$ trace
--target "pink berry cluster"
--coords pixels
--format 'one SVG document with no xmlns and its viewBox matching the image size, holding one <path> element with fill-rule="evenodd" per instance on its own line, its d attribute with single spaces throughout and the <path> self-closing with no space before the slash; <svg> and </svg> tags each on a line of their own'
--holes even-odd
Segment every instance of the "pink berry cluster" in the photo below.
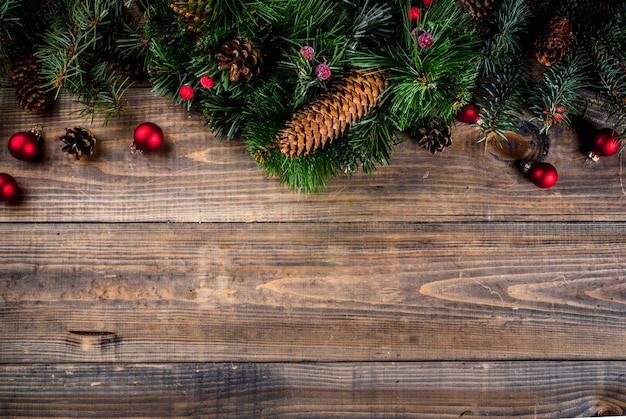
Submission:
<svg viewBox="0 0 626 419">
<path fill-rule="evenodd" d="M 324 81 L 329 79 L 332 73 L 330 68 L 327 63 L 318 63 L 315 68 L 314 73 L 318 79 Z M 300 55 L 309 61 L 317 61 L 315 57 L 315 51 L 313 47 L 309 46 L 303 46 L 300 50 Z"/>
<path fill-rule="evenodd" d="M 192 100 L 195 95 L 196 89 L 190 84 L 185 84 L 179 88 L 178 94 L 181 99 L 187 101 Z M 212 89 L 216 83 L 215 78 L 207 75 L 204 75 L 200 77 L 199 83 L 201 88 L 208 89 Z"/>
<path fill-rule="evenodd" d="M 411 31 L 411 35 L 414 39 L 417 37 L 418 46 L 421 48 L 428 48 L 433 45 L 434 40 L 433 36 L 428 32 L 423 29 L 418 22 L 418 26 Z M 422 8 L 413 6 L 409 9 L 407 14 L 409 18 L 412 22 L 417 22 L 421 20 L 422 16 Z M 434 0 L 423 0 L 423 5 L 426 9 L 431 6 Z"/>
</svg>

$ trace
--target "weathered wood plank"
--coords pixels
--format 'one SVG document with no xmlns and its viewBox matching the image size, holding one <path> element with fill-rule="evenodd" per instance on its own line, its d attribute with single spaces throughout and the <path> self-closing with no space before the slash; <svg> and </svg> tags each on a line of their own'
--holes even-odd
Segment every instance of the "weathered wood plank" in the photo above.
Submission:
<svg viewBox="0 0 626 419">
<path fill-rule="evenodd" d="M 109 224 L 0 224 L 0 318 L 0 360 L 13 363 L 82 361 L 114 361 L 137 362 L 175 361 L 396 360 L 623 359 L 626 345 L 625 295 L 626 223 L 395 223 Z"/>
<path fill-rule="evenodd" d="M 569 417 L 619 415 L 626 411 L 626 364 L 622 362 L 516 362 L 454 363 L 431 362 L 424 363 L 341 363 L 283 364 L 279 363 L 143 364 L 104 364 L 94 365 L 74 364 L 13 366 L 0 364 L 0 412 L 3 416 L 34 417 L 253 417 L 374 417 L 473 418 L 477 417 L 550 419 Z"/>
<path fill-rule="evenodd" d="M 334 179 L 324 194 L 317 196 L 299 195 L 280 186 L 276 179 L 266 179 L 263 171 L 256 166 L 239 140 L 224 143 L 212 136 L 199 113 L 188 112 L 164 99 L 156 97 L 146 88 L 135 88 L 129 96 L 131 108 L 104 128 L 99 119 L 89 125 L 70 113 L 78 109 L 64 96 L 53 110 L 42 116 L 22 113 L 11 95 L 0 95 L 0 108 L 3 114 L 0 137 L 6 139 L 14 133 L 41 123 L 46 134 L 44 158 L 39 162 L 16 161 L 4 151 L 2 170 L 15 176 L 21 188 L 19 199 L 12 205 L 0 206 L 0 221 L 33 222 L 101 221 L 108 222 L 175 221 L 180 222 L 387 221 L 506 221 L 515 220 L 538 221 L 626 221 L 626 195 L 623 178 L 623 157 L 604 158 L 596 164 L 585 164 L 579 138 L 572 131 L 556 130 L 548 160 L 558 167 L 561 176 L 557 186 L 549 190 L 538 189 L 522 176 L 514 165 L 494 151 L 485 153 L 475 132 L 463 124 L 456 127 L 453 147 L 434 157 L 411 141 L 400 144 L 389 166 L 380 168 L 373 176 L 360 174 Z M 100 141 L 95 158 L 74 161 L 63 153 L 58 138 L 69 127 L 78 125 L 90 127 Z M 162 149 L 145 155 L 130 155 L 129 150 L 134 126 L 148 120 L 158 123 L 166 132 L 166 143 Z M 596 122 L 601 125 L 601 116 L 596 115 Z"/>
</svg>

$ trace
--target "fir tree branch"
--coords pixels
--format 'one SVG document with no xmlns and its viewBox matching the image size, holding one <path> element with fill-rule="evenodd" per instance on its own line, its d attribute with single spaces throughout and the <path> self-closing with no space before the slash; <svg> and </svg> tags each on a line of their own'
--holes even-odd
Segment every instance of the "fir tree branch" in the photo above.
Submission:
<svg viewBox="0 0 626 419">
<path fill-rule="evenodd" d="M 401 130 L 411 127 L 416 121 L 436 116 L 442 124 L 450 124 L 458 110 L 457 97 L 464 92 L 473 90 L 477 75 L 477 62 L 479 39 L 472 29 L 472 22 L 455 3 L 441 1 L 436 8 L 429 8 L 423 19 L 425 24 L 418 23 L 415 28 L 407 27 L 405 32 L 415 34 L 407 39 L 408 45 L 395 45 L 387 49 L 387 57 L 378 59 L 364 56 L 355 60 L 361 64 L 377 65 L 390 73 L 389 79 L 392 83 L 389 89 L 389 95 L 384 104 L 397 119 Z M 420 47 L 418 41 L 420 31 L 425 31 L 433 36 L 433 44 L 426 48 Z"/>
<path fill-rule="evenodd" d="M 521 88 L 523 81 L 523 77 L 522 64 L 518 62 L 512 62 L 507 66 L 490 82 L 483 85 L 484 95 L 478 102 L 481 109 L 480 118 L 476 125 L 482 129 L 482 136 L 478 142 L 484 142 L 486 147 L 489 142 L 493 140 L 497 142 L 501 140 L 506 140 L 505 131 L 512 131 L 516 129 L 519 123 L 519 116 L 523 111 L 523 89 Z"/>
<path fill-rule="evenodd" d="M 84 107 L 77 112 L 82 116 L 92 118 L 98 114 L 105 114 L 105 124 L 114 116 L 124 111 L 125 105 L 122 100 L 123 95 L 130 85 L 130 79 L 121 75 L 120 71 L 121 61 L 117 47 L 117 41 L 129 18 L 121 2 L 114 0 L 96 0 L 92 2 L 84 2 L 76 0 L 65 1 L 57 0 L 54 12 L 49 16 L 50 28 L 42 38 L 35 55 L 42 64 L 41 76 L 44 81 L 43 87 L 53 92 L 56 98 L 63 89 Z"/>
<path fill-rule="evenodd" d="M 385 45 L 385 41 L 391 38 L 394 30 L 393 25 L 393 19 L 392 6 L 388 4 L 377 4 L 369 0 L 365 0 L 351 4 L 352 8 L 347 15 L 355 17 L 351 23 L 349 31 L 350 34 L 348 44 L 348 49 L 353 50 L 360 48 L 365 49 L 378 50 Z M 346 3 L 350 4 L 347 0 Z"/>
<path fill-rule="evenodd" d="M 591 36 L 591 51 L 600 81 L 599 87 L 606 99 L 603 107 L 607 110 L 609 119 L 615 120 L 615 129 L 619 128 L 622 132 L 622 136 L 626 135 L 626 56 L 623 41 L 626 37 L 626 3 L 624 3 L 621 10 L 610 23 Z"/>
<path fill-rule="evenodd" d="M 569 53 L 565 59 L 556 65 L 549 68 L 545 74 L 542 82 L 533 86 L 529 101 L 529 110 L 535 114 L 534 118 L 543 122 L 539 134 L 547 134 L 552 125 L 561 124 L 569 126 L 571 120 L 570 116 L 576 109 L 578 104 L 584 100 L 578 90 L 584 86 L 588 80 L 585 64 L 580 53 L 580 49 L 575 49 Z"/>
<path fill-rule="evenodd" d="M 20 28 L 21 24 L 21 20 L 16 14 L 20 5 L 17 0 L 1 0 L 0 3 L 0 71 L 4 72 L 6 64 L 5 61 L 5 56 L 10 48 L 14 40 L 14 35 Z"/>
<path fill-rule="evenodd" d="M 532 10 L 529 4 L 524 0 L 504 0 L 494 15 L 492 24 L 495 28 L 495 33 L 484 42 L 479 67 L 482 75 L 496 74 L 501 68 L 507 64 L 511 56 L 522 53 L 522 45 L 521 38 L 528 30 L 529 24 L 532 17 Z"/>
<path fill-rule="evenodd" d="M 374 171 L 377 164 L 387 165 L 397 141 L 395 135 L 398 128 L 391 115 L 387 114 L 384 109 L 378 108 L 374 108 L 364 119 L 353 125 L 347 136 L 347 140 L 351 149 L 355 152 L 350 154 L 358 157 L 358 161 L 347 161 L 342 165 L 347 173 L 357 171 L 359 164 L 365 173 L 370 173 Z"/>
</svg>

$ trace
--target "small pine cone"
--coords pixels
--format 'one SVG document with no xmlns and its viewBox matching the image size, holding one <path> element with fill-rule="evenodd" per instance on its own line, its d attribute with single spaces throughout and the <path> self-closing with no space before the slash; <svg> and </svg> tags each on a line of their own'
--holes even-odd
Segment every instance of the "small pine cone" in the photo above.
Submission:
<svg viewBox="0 0 626 419">
<path fill-rule="evenodd" d="M 79 127 L 67 128 L 64 136 L 59 137 L 61 141 L 67 144 L 61 149 L 69 155 L 75 155 L 77 160 L 84 156 L 90 157 L 94 154 L 94 150 L 96 143 L 96 139 L 90 131 Z"/>
<path fill-rule="evenodd" d="M 481 19 L 486 17 L 491 14 L 492 10 L 494 10 L 499 0 L 458 0 L 458 3 L 469 13 L 477 19 Z"/>
<path fill-rule="evenodd" d="M 21 108 L 26 111 L 31 112 L 35 112 L 47 110 L 51 107 L 53 102 L 51 97 L 42 87 L 43 83 L 38 74 L 41 69 L 41 65 L 33 55 L 21 55 L 12 60 L 10 73 L 16 93 L 16 97 Z"/>
<path fill-rule="evenodd" d="M 560 62 L 567 54 L 570 50 L 573 40 L 573 27 L 570 21 L 566 18 L 559 16 L 553 16 L 544 29 L 543 33 L 540 34 L 535 41 L 535 53 L 538 61 L 548 67 Z"/>
<path fill-rule="evenodd" d="M 247 81 L 260 74 L 262 65 L 262 59 L 260 51 L 254 48 L 252 42 L 247 38 L 243 38 L 236 36 L 233 40 L 227 43 L 222 46 L 222 52 L 218 54 L 219 65 L 218 70 L 230 70 L 230 81 L 236 81 L 242 78 Z"/>
<path fill-rule="evenodd" d="M 451 145 L 451 129 L 449 125 L 441 127 L 437 121 L 431 121 L 428 126 L 425 126 L 418 129 L 417 141 L 419 145 L 425 148 L 433 154 L 443 151 L 447 147 Z"/>
<path fill-rule="evenodd" d="M 283 129 L 279 131 L 277 138 L 282 153 L 290 157 L 305 156 L 342 136 L 352 124 L 356 123 L 378 104 L 380 97 L 388 83 L 382 73 L 369 73 L 352 70 L 334 86 L 333 91 L 323 94 L 316 100 L 308 104 L 288 121 Z"/>
<path fill-rule="evenodd" d="M 178 14 L 181 22 L 186 26 L 189 31 L 196 32 L 200 32 L 211 23 L 216 20 L 220 13 L 216 6 L 214 0 L 188 0 L 183 1 L 179 0 L 169 0 L 171 9 Z"/>
</svg>

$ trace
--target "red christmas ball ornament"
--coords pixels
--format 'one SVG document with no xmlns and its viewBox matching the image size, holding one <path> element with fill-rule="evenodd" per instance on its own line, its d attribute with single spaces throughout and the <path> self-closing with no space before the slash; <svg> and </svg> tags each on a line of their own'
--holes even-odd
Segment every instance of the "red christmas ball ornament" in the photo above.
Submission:
<svg viewBox="0 0 626 419">
<path fill-rule="evenodd" d="M 153 122 L 144 122 L 137 126 L 134 132 L 134 139 L 133 148 L 142 151 L 151 151 L 157 149 L 162 144 L 164 136 L 161 128 Z"/>
<path fill-rule="evenodd" d="M 619 136 L 615 131 L 609 128 L 605 128 L 598 131 L 594 136 L 592 140 L 592 150 L 589 154 L 589 158 L 596 161 L 602 156 L 610 156 L 616 153 L 621 147 Z"/>
<path fill-rule="evenodd" d="M 40 135 L 36 132 L 32 130 L 25 132 L 19 132 L 11 136 L 8 143 L 8 148 L 11 155 L 17 159 L 26 161 L 34 159 L 40 153 Z"/>
<path fill-rule="evenodd" d="M 434 0 L 423 0 L 423 3 L 425 7 L 430 7 L 432 5 L 433 1 Z"/>
<path fill-rule="evenodd" d="M 463 123 L 472 124 L 477 123 L 480 118 L 480 107 L 474 104 L 470 103 L 462 107 L 460 111 L 457 113 L 456 118 L 459 121 Z"/>
<path fill-rule="evenodd" d="M 0 201 L 9 201 L 15 197 L 17 193 L 18 188 L 17 183 L 14 178 L 10 175 L 6 173 L 0 173 Z"/>
<path fill-rule="evenodd" d="M 421 18 L 421 9 L 417 7 L 411 7 L 408 12 L 408 16 L 411 21 L 416 21 Z"/>
<path fill-rule="evenodd" d="M 557 183 L 558 179 L 558 173 L 556 169 L 552 164 L 545 162 L 541 162 L 530 165 L 525 166 L 524 169 L 528 177 L 537 187 L 542 188 L 549 188 L 553 186 Z"/>
</svg>

